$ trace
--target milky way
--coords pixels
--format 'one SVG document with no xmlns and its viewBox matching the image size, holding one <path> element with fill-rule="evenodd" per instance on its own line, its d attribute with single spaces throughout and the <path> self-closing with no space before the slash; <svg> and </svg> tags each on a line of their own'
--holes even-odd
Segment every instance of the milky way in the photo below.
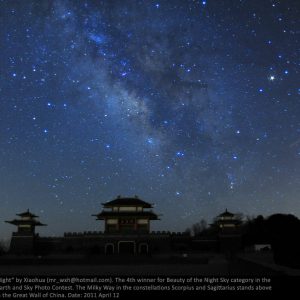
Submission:
<svg viewBox="0 0 300 300">
<path fill-rule="evenodd" d="M 155 211 L 163 215 L 153 229 L 182 230 L 203 218 L 209 221 L 226 208 L 249 215 L 269 215 L 276 212 L 292 213 L 300 217 L 300 143 L 299 20 L 300 6 L 298 1 L 239 0 L 183 1 L 7 1 L 0 1 L 1 58 L 0 97 L 0 201 L 3 221 L 28 208 L 40 216 L 41 221 L 49 224 L 41 233 L 60 234 L 64 231 L 95 230 L 102 226 L 90 216 L 101 210 L 101 203 L 111 200 L 118 195 L 127 196 L 137 195 L 144 200 L 155 204 Z M 0 230 L 8 235 L 14 229 L 1 221 Z"/>
</svg>

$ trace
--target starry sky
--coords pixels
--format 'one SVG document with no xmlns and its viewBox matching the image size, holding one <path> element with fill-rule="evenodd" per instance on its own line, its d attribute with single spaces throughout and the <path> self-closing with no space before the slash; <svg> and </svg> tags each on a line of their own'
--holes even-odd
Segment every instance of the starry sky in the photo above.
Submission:
<svg viewBox="0 0 300 300">
<path fill-rule="evenodd" d="M 101 203 L 114 199 L 117 195 L 138 197 L 155 205 L 155 211 L 162 214 L 161 221 L 154 221 L 153 229 L 181 231 L 203 218 L 209 220 L 226 209 L 250 215 L 280 213 L 293 213 L 300 218 L 300 52 L 300 3 L 296 0 L 209 0 L 205 1 L 175 0 L 159 0 L 31 1 L 1 0 L 0 5 L 0 166 L 1 236 L 10 235 L 14 228 L 4 222 L 30 207 L 48 227 L 38 230 L 43 235 L 60 235 L 65 231 L 103 230 L 102 224 L 90 215 L 101 212 Z"/>
</svg>

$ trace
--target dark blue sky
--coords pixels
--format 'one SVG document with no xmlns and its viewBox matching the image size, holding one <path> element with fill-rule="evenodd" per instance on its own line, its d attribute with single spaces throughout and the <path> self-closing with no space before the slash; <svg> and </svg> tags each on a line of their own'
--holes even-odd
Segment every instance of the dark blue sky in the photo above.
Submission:
<svg viewBox="0 0 300 300">
<path fill-rule="evenodd" d="M 163 214 L 162 220 L 155 223 L 154 229 L 169 230 L 182 230 L 202 218 L 209 220 L 226 208 L 249 215 L 269 215 L 276 212 L 292 213 L 300 217 L 300 140 L 299 19 L 300 1 L 239 0 L 171 1 L 7 1 L 0 1 L 0 29 L 1 35 L 0 64 L 0 195 L 2 218 L 0 229 L 3 235 L 9 235 L 14 228 L 2 221 L 13 218 L 14 214 L 29 208 L 49 227 L 41 229 L 42 234 L 61 234 L 65 231 L 94 230 L 102 227 L 91 215 L 101 211 L 101 203 L 111 200 L 118 195 L 129 196 L 137 195 L 146 201 L 156 204 L 155 211 Z"/>
</svg>

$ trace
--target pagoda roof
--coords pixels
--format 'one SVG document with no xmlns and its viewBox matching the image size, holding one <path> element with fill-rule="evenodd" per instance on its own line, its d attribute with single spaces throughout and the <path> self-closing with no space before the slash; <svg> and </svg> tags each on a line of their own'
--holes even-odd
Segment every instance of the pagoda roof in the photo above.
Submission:
<svg viewBox="0 0 300 300">
<path fill-rule="evenodd" d="M 42 223 L 38 221 L 33 219 L 31 220 L 29 220 L 15 219 L 10 221 L 6 221 L 4 222 L 9 223 L 15 225 L 26 225 L 43 226 L 47 226 L 47 225 Z"/>
<path fill-rule="evenodd" d="M 152 208 L 152 204 L 146 202 L 142 200 L 137 197 L 129 198 L 123 198 L 119 197 L 113 200 L 105 203 L 102 203 L 104 207 L 124 206 L 141 206 L 144 208 Z"/>
<path fill-rule="evenodd" d="M 151 211 L 132 212 L 122 212 L 106 211 L 102 211 L 102 212 L 96 215 L 92 215 L 95 216 L 96 216 L 98 220 L 104 219 L 108 217 L 147 217 L 153 220 L 158 220 L 158 215 L 154 213 Z"/>
<path fill-rule="evenodd" d="M 230 212 L 226 209 L 225 212 L 224 212 L 217 216 L 220 217 L 233 217 L 236 215 Z"/>
<path fill-rule="evenodd" d="M 22 213 L 16 214 L 17 215 L 21 217 L 24 217 L 37 218 L 38 216 L 30 212 L 28 208 L 27 211 L 26 211 Z"/>
</svg>

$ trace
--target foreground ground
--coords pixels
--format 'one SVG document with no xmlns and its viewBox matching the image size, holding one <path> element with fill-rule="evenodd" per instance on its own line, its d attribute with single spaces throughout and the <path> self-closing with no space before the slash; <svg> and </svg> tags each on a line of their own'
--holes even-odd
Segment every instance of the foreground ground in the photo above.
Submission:
<svg viewBox="0 0 300 300">
<path fill-rule="evenodd" d="M 285 275 L 300 275 L 300 270 L 291 270 L 277 266 L 273 263 L 270 255 L 262 254 L 253 254 L 241 255 L 228 261 L 223 255 L 215 254 L 200 254 L 186 257 L 178 256 L 165 257 L 161 256 L 153 257 L 89 257 L 89 258 L 77 256 L 55 256 L 43 258 L 6 256 L 0 258 L 0 275 L 175 275 L 207 275 L 230 276 L 236 275 L 243 276 L 268 275 L 268 276 Z"/>
</svg>

